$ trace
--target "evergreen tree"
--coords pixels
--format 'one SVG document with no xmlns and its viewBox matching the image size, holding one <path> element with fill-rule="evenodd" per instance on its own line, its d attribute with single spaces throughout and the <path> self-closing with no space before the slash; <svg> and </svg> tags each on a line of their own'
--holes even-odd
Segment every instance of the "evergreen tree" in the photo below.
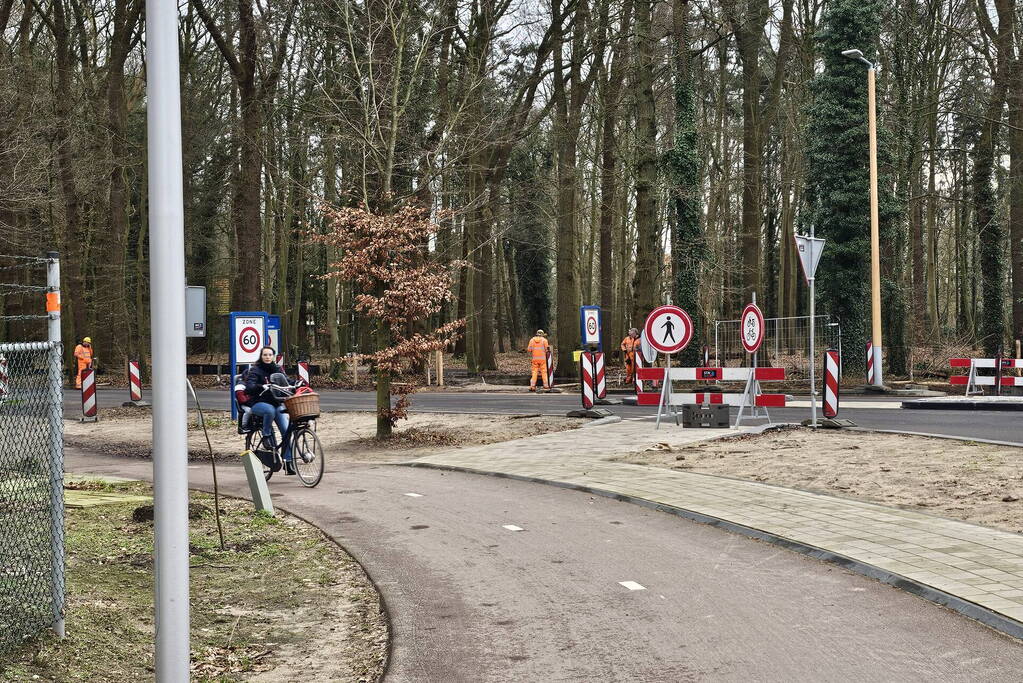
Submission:
<svg viewBox="0 0 1023 683">
<path fill-rule="evenodd" d="M 698 305 L 699 278 L 702 263 L 706 257 L 706 248 L 700 224 L 701 212 L 700 162 L 697 145 L 696 116 L 692 71 L 688 54 L 687 3 L 677 0 L 674 4 L 674 74 L 675 132 L 674 149 L 666 154 L 666 163 L 671 203 L 669 208 L 671 223 L 672 299 L 674 303 L 691 315 L 694 325 L 693 339 L 680 356 L 681 364 L 691 366 L 702 364 L 703 320 Z"/>
<path fill-rule="evenodd" d="M 880 3 L 875 0 L 831 0 L 825 11 L 822 30 L 817 37 L 817 48 L 824 61 L 824 71 L 811 81 L 811 102 L 808 114 L 806 195 L 808 220 L 827 242 L 817 273 L 818 311 L 839 318 L 843 334 L 843 366 L 848 370 L 861 370 L 865 364 L 865 345 L 871 326 L 870 287 L 870 231 L 867 79 L 864 64 L 843 57 L 842 50 L 860 48 L 868 60 L 875 62 L 880 20 Z M 879 229 L 882 245 L 882 301 L 888 354 L 892 372 L 904 371 L 904 316 L 902 290 L 891 267 L 902 259 L 897 250 L 900 208 L 892 193 L 890 176 L 879 177 Z M 879 134 L 879 169 L 889 168 L 891 155 L 886 135 Z"/>
</svg>

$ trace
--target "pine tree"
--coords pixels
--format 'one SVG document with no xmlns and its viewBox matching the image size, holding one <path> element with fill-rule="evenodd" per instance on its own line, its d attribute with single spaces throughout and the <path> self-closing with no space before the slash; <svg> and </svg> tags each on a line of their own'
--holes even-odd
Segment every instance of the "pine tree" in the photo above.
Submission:
<svg viewBox="0 0 1023 683">
<path fill-rule="evenodd" d="M 868 60 L 875 62 L 880 20 L 880 4 L 875 0 L 832 0 L 824 13 L 823 30 L 817 35 L 817 48 L 824 61 L 824 71 L 811 82 L 811 102 L 808 114 L 806 195 L 808 216 L 818 236 L 828 240 L 817 273 L 818 311 L 838 318 L 842 325 L 844 366 L 848 371 L 864 368 L 864 349 L 870 327 L 870 236 L 867 80 L 863 64 L 843 57 L 842 50 L 860 48 Z M 893 246 L 900 243 L 898 237 L 900 209 L 891 192 L 890 177 L 879 177 L 879 230 L 886 263 L 882 265 L 882 304 L 885 311 L 884 322 L 904 326 L 902 290 L 890 267 L 901 259 Z M 896 373 L 904 369 L 904 333 L 888 328 L 889 358 Z M 886 136 L 879 134 L 879 169 L 889 168 L 891 155 Z"/>
<path fill-rule="evenodd" d="M 694 323 L 693 339 L 680 357 L 683 365 L 698 365 L 702 363 L 701 349 L 704 323 L 698 307 L 699 280 L 701 265 L 706 257 L 706 249 L 700 224 L 701 208 L 700 163 L 697 146 L 696 117 L 692 71 L 688 57 L 687 3 L 682 0 L 674 2 L 674 75 L 675 131 L 674 149 L 666 154 L 667 176 L 669 180 L 671 224 L 672 296 L 673 302 L 689 313 Z"/>
</svg>

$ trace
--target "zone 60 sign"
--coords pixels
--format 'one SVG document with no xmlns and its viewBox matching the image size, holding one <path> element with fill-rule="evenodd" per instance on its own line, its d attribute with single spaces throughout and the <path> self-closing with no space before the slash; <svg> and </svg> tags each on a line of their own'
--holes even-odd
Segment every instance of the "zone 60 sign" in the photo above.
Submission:
<svg viewBox="0 0 1023 683">
<path fill-rule="evenodd" d="M 265 333 L 264 318 L 260 317 L 239 317 L 234 319 L 233 341 L 235 349 L 235 360 L 237 364 L 258 362 L 259 352 L 264 344 Z"/>
</svg>

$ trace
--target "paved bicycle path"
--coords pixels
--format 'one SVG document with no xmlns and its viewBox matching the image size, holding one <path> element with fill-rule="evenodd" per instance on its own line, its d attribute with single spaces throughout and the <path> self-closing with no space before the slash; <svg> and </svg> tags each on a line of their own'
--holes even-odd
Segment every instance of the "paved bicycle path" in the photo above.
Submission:
<svg viewBox="0 0 1023 683">
<path fill-rule="evenodd" d="M 328 464 L 326 478 L 317 489 L 303 489 L 292 477 L 271 480 L 275 501 L 320 526 L 363 563 L 378 586 L 392 619 L 393 649 L 387 681 L 472 681 L 901 680 L 992 680 L 1013 678 L 1023 666 L 1023 646 L 981 625 L 895 589 L 805 557 L 635 505 L 568 490 L 492 477 L 405 467 Z M 151 478 L 151 463 L 67 450 L 68 471 Z M 222 489 L 236 496 L 247 492 L 240 466 L 219 467 Z M 191 486 L 209 487 L 209 464 L 190 466 Z M 319 680 L 313 672 L 294 672 L 294 679 Z"/>
<path fill-rule="evenodd" d="M 931 599 L 1018 637 L 1023 637 L 1023 537 L 1016 534 L 896 508 L 736 479 L 609 461 L 614 456 L 644 450 L 659 442 L 675 446 L 735 431 L 682 429 L 672 425 L 656 431 L 642 422 L 627 422 L 531 437 L 489 446 L 462 449 L 422 458 L 411 464 L 499 474 L 593 491 L 654 505 L 668 506 L 679 514 L 778 543 L 835 562 Z"/>
</svg>

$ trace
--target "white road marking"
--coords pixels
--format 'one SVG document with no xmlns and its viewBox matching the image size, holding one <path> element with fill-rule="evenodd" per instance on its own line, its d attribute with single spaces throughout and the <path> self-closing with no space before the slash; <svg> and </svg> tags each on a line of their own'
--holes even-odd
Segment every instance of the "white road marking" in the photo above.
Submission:
<svg viewBox="0 0 1023 683">
<path fill-rule="evenodd" d="M 422 494 L 414 493 L 410 492 L 403 495 L 414 498 L 423 497 Z"/>
<path fill-rule="evenodd" d="M 509 524 L 505 524 L 507 525 L 503 525 L 503 528 L 510 531 L 523 531 L 525 530 L 521 527 L 515 525 Z"/>
<path fill-rule="evenodd" d="M 623 581 L 618 583 L 630 590 L 645 590 L 645 587 L 638 583 L 633 581 Z"/>
</svg>

